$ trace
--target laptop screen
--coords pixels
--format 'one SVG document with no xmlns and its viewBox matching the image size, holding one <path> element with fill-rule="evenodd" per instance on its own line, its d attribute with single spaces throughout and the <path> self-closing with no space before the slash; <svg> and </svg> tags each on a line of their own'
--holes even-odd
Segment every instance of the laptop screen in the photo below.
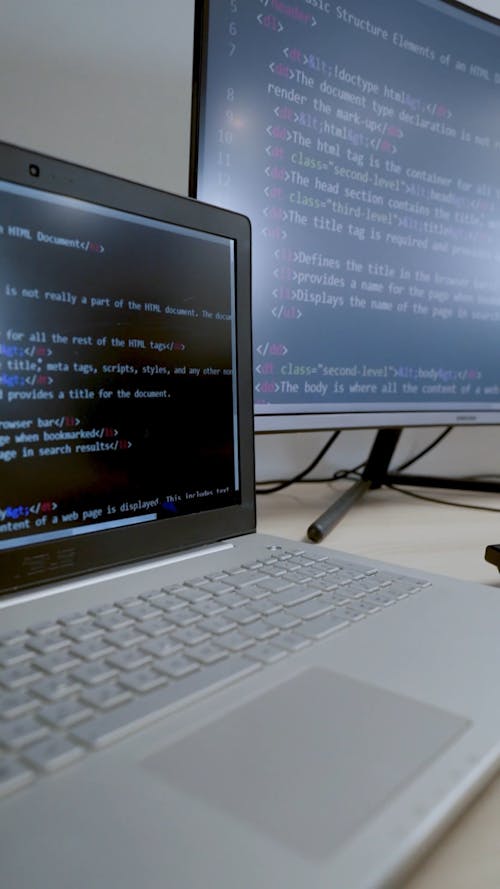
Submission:
<svg viewBox="0 0 500 889">
<path fill-rule="evenodd" d="M 236 313 L 238 239 L 211 224 L 188 225 L 175 209 L 194 202 L 172 196 L 163 216 L 131 212 L 124 183 L 122 206 L 86 200 L 65 192 L 3 178 L 0 182 L 0 477 L 0 552 L 72 540 L 96 532 L 116 531 L 224 509 L 242 504 Z"/>
</svg>

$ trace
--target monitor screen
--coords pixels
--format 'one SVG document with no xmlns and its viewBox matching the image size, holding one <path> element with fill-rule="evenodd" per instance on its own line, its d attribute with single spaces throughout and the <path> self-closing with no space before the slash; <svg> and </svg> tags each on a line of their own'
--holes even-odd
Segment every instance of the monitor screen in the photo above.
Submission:
<svg viewBox="0 0 500 889">
<path fill-rule="evenodd" d="M 495 20 L 444 0 L 344 0 L 338 4 L 327 0 L 201 0 L 197 3 L 191 169 L 191 193 L 203 200 L 243 212 L 252 220 L 254 400 L 257 430 L 450 424 L 498 423 L 500 419 L 500 364 L 497 357 L 500 321 L 500 25 Z"/>
</svg>

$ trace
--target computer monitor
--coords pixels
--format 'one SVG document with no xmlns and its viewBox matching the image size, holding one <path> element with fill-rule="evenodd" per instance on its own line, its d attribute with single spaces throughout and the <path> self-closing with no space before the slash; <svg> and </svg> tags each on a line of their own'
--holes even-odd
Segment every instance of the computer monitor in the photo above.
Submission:
<svg viewBox="0 0 500 889">
<path fill-rule="evenodd" d="M 244 0 L 198 0 L 196 22 L 191 195 L 248 214 L 253 228 L 253 331 L 255 425 L 258 431 L 499 423 L 500 404 L 500 21 L 447 0 Z"/>
</svg>

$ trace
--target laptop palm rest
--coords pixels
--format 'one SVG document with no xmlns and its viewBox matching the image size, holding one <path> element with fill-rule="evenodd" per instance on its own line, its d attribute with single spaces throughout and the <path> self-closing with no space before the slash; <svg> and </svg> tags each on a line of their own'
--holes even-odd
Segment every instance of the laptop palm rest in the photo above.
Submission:
<svg viewBox="0 0 500 889">
<path fill-rule="evenodd" d="M 309 859 L 326 858 L 469 726 L 466 719 L 324 669 L 310 669 L 148 758 L 144 764 L 171 785 L 234 818 L 238 818 Z"/>
</svg>

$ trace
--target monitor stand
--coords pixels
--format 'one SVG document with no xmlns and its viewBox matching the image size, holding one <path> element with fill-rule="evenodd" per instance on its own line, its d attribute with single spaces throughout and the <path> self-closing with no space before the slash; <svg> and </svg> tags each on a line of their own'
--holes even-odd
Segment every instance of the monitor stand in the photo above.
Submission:
<svg viewBox="0 0 500 889">
<path fill-rule="evenodd" d="M 378 488 L 384 485 L 407 485 L 411 486 L 500 493 L 500 483 L 433 476 L 403 474 L 396 472 L 389 472 L 389 466 L 402 431 L 402 428 L 387 428 L 378 431 L 360 480 L 356 482 L 310 525 L 307 531 L 307 539 L 317 543 L 322 541 L 335 525 L 339 523 L 351 506 L 369 490 Z"/>
</svg>

